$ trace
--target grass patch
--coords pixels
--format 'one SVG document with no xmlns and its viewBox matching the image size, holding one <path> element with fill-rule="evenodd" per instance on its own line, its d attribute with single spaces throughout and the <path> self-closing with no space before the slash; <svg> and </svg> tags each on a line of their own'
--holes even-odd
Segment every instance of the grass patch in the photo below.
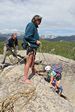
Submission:
<svg viewBox="0 0 75 112">
<path fill-rule="evenodd" d="M 63 56 L 67 58 L 74 59 L 75 61 L 75 42 L 51 42 L 44 40 L 42 40 L 42 45 L 41 52 L 44 52 L 54 54 Z"/>
<path fill-rule="evenodd" d="M 42 46 L 37 50 L 42 52 L 49 53 L 63 56 L 67 58 L 75 60 L 75 42 L 52 42 L 45 40 L 41 40 L 42 44 Z M 3 49 L 4 43 L 3 41 L 0 41 L 0 53 L 3 53 Z M 19 50 L 23 50 L 21 44 L 22 44 L 22 40 L 19 40 Z"/>
</svg>

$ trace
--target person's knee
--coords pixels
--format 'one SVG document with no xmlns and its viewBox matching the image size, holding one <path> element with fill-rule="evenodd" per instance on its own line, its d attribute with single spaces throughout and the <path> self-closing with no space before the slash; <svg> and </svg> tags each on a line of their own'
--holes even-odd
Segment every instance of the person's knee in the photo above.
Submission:
<svg viewBox="0 0 75 112">
<path fill-rule="evenodd" d="M 33 59 L 33 55 L 30 55 L 29 57 L 28 55 L 27 62 L 29 65 L 30 67 L 32 65 Z"/>
</svg>

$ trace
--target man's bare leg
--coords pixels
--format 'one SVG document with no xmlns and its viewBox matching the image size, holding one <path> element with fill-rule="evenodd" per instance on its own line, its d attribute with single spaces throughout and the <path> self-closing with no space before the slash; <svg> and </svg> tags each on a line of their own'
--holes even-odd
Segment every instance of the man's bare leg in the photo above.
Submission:
<svg viewBox="0 0 75 112">
<path fill-rule="evenodd" d="M 35 55 L 33 55 L 33 60 L 31 66 L 32 73 L 34 76 L 36 72 L 35 65 Z"/>
<path fill-rule="evenodd" d="M 31 55 L 27 57 L 27 61 L 25 65 L 24 66 L 24 80 L 26 83 L 30 83 L 32 82 L 28 79 L 28 75 L 29 69 L 32 63 L 33 59 L 33 55 Z"/>
</svg>

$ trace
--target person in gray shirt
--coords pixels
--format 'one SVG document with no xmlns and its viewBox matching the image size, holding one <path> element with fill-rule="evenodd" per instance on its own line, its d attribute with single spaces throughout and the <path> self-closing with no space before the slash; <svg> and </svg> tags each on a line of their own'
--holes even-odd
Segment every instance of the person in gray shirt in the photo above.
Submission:
<svg viewBox="0 0 75 112">
<path fill-rule="evenodd" d="M 4 44 L 4 48 L 3 59 L 2 64 L 4 64 L 6 59 L 6 56 L 9 51 L 12 52 L 10 53 L 14 55 L 13 56 L 17 57 L 18 44 L 17 34 L 15 33 L 13 33 L 9 39 L 8 37 L 8 39 Z M 13 50 L 15 51 L 12 51 Z"/>
</svg>

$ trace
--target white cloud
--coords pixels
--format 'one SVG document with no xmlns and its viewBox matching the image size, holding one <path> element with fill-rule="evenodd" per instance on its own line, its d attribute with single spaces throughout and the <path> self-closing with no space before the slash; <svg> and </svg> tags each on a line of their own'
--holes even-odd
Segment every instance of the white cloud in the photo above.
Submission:
<svg viewBox="0 0 75 112">
<path fill-rule="evenodd" d="M 24 32 L 17 30 L 19 29 L 2 29 L 4 30 L 0 30 L 1 34 L 6 34 L 15 32 L 19 33 L 23 33 Z M 10 32 L 9 33 L 9 31 L 10 31 Z"/>
<path fill-rule="evenodd" d="M 35 1 L 37 0 L 0 0 L 0 29 L 2 30 L 7 29 L 11 29 L 9 30 L 13 29 L 22 30 L 24 31 L 25 26 L 31 19 L 35 14 L 38 14 L 42 16 L 43 18 L 42 24 L 41 24 L 40 28 L 41 32 L 46 32 L 50 30 L 51 33 L 51 30 L 67 30 L 68 32 L 68 29 L 72 31 L 72 28 L 74 32 L 75 26 L 75 8 L 74 3 L 75 5 L 75 0 L 45 0 L 47 1 L 39 0 Z"/>
</svg>

